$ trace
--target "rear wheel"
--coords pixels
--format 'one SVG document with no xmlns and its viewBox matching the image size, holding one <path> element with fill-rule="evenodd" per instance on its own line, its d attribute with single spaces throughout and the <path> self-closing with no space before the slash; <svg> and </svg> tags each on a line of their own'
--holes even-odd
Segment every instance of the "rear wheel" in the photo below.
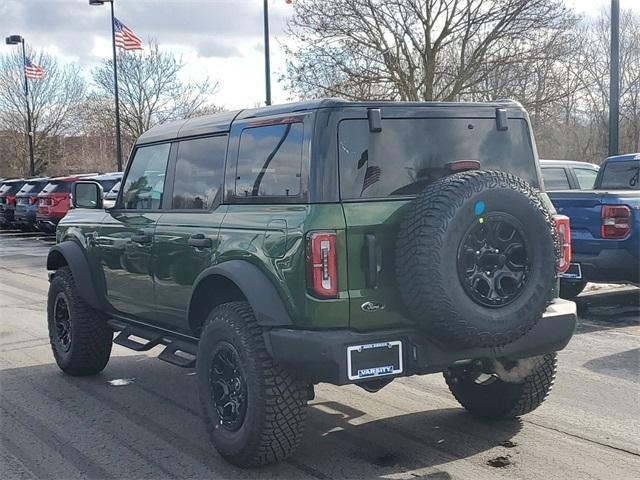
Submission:
<svg viewBox="0 0 640 480">
<path fill-rule="evenodd" d="M 560 297 L 566 299 L 572 299 L 578 296 L 583 291 L 586 286 L 587 282 L 585 281 L 577 281 L 579 282 L 564 280 L 564 279 L 560 281 Z"/>
<path fill-rule="evenodd" d="M 309 395 L 309 388 L 304 382 L 297 380 L 289 370 L 274 363 L 266 350 L 261 327 L 257 325 L 252 309 L 247 302 L 232 302 L 217 307 L 211 313 L 200 338 L 197 359 L 198 389 L 208 432 L 216 449 L 229 462 L 242 467 L 252 467 L 276 462 L 285 459 L 295 451 L 302 437 L 306 416 L 306 406 Z"/>
<path fill-rule="evenodd" d="M 103 315 L 86 304 L 79 295 L 71 272 L 69 267 L 62 267 L 55 272 L 49 287 L 47 311 L 49 336 L 54 357 L 60 369 L 69 375 L 80 376 L 95 374 L 103 370 L 109 361 L 112 345 L 113 331 L 109 328 Z"/>
<path fill-rule="evenodd" d="M 473 415 L 490 419 L 513 418 L 528 413 L 540 406 L 550 392 L 554 382 L 557 366 L 557 353 L 545 354 L 520 383 L 512 383 L 501 380 L 497 375 L 483 373 L 471 368 L 460 367 L 452 368 L 444 373 L 444 377 L 451 392 L 461 405 Z"/>
</svg>

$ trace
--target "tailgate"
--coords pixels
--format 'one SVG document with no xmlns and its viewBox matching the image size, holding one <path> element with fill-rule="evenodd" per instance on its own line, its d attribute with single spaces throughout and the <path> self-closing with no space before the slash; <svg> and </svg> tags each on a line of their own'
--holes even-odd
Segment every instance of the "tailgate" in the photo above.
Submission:
<svg viewBox="0 0 640 480">
<path fill-rule="evenodd" d="M 558 213 L 569 217 L 571 224 L 572 248 L 574 253 L 598 255 L 603 249 L 611 249 L 622 248 L 633 251 L 632 244 L 637 245 L 638 237 L 640 197 L 637 192 L 623 191 L 556 191 L 547 193 L 554 205 Z M 602 205 L 625 205 L 631 208 L 633 227 L 631 235 L 621 240 L 601 239 Z"/>
<path fill-rule="evenodd" d="M 395 201 L 342 203 L 346 224 L 348 263 L 348 285 L 350 301 L 350 327 L 357 330 L 367 330 L 405 326 L 411 324 L 410 320 L 404 315 L 400 294 L 397 289 L 395 278 L 395 245 L 401 214 L 401 208 L 408 200 Z"/>
</svg>

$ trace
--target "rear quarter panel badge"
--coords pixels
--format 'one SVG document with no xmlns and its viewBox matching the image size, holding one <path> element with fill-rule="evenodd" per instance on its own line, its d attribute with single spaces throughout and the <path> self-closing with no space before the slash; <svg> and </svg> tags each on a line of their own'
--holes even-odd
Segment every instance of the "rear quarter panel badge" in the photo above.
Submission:
<svg viewBox="0 0 640 480">
<path fill-rule="evenodd" d="M 365 312 L 371 312 L 380 311 L 385 309 L 385 305 L 380 303 L 368 301 L 368 302 L 363 303 L 361 306 L 361 310 Z"/>
</svg>

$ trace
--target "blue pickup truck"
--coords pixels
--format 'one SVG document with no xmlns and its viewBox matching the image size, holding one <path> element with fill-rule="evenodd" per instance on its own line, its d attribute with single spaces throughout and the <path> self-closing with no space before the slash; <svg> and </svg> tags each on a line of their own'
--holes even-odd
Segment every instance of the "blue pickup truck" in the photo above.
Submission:
<svg viewBox="0 0 640 480">
<path fill-rule="evenodd" d="M 627 283 L 639 283 L 640 276 L 640 153 L 607 158 L 602 164 L 595 181 L 593 190 L 546 190 L 558 213 L 568 216 L 571 220 L 572 250 L 572 264 L 561 280 L 561 297 L 572 298 L 580 294 L 588 282 Z"/>
</svg>

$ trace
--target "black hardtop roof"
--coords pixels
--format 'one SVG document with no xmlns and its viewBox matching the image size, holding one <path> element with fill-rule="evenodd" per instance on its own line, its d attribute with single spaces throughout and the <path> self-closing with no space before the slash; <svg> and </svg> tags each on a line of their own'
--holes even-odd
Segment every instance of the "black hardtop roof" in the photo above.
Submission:
<svg viewBox="0 0 640 480">
<path fill-rule="evenodd" d="M 324 108 L 364 107 L 371 108 L 390 106 L 395 106 L 411 108 L 423 107 L 470 108 L 477 107 L 488 108 L 512 108 L 523 110 L 522 106 L 518 102 L 506 99 L 489 102 L 415 102 L 393 101 L 353 101 L 337 98 L 324 98 L 269 106 L 224 112 L 165 123 L 151 128 L 139 137 L 136 144 L 145 144 L 201 135 L 229 132 L 233 120 L 244 119 L 283 114 L 302 112 Z"/>
</svg>

